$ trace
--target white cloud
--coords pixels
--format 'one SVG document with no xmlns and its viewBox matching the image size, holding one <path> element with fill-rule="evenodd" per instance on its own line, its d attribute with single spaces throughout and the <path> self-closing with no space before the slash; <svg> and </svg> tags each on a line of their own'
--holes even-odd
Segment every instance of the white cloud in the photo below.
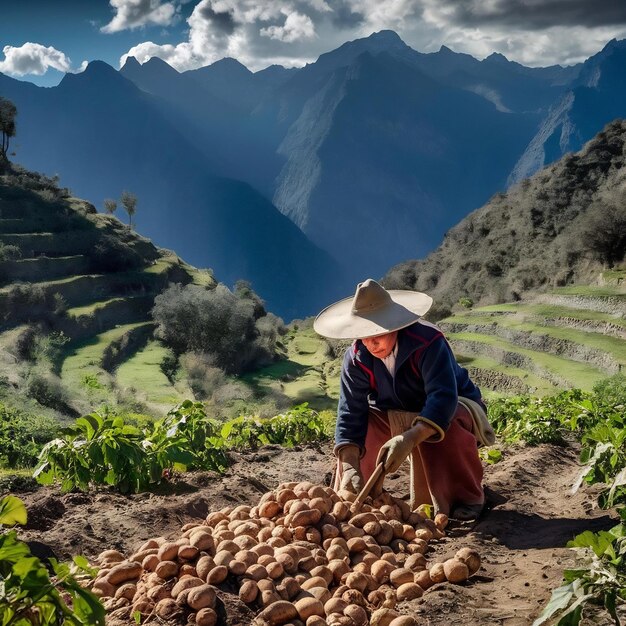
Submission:
<svg viewBox="0 0 626 626">
<path fill-rule="evenodd" d="M 19 47 L 7 45 L 2 49 L 6 59 L 0 62 L 0 72 L 16 76 L 23 76 L 28 74 L 39 75 L 43 75 L 50 67 L 63 72 L 67 72 L 71 71 L 71 61 L 64 53 L 51 46 L 47 47 L 37 43 L 28 42 Z"/>
<path fill-rule="evenodd" d="M 260 34 L 283 42 L 288 43 L 304 39 L 310 39 L 315 37 L 315 27 L 310 17 L 297 12 L 293 12 L 288 15 L 283 26 L 275 25 L 260 29 Z"/>
<path fill-rule="evenodd" d="M 129 29 L 133 29 L 148 25 L 154 25 L 167 26 L 173 23 L 177 16 L 177 7 L 175 2 L 163 2 L 160 0 L 110 0 L 110 5 L 115 9 L 116 13 L 110 23 L 102 27 L 101 31 L 105 33 L 114 33 Z"/>
<path fill-rule="evenodd" d="M 313 61 L 321 54 L 337 47 L 346 41 L 366 36 L 383 29 L 394 29 L 411 47 L 424 52 L 436 51 L 443 44 L 458 52 L 465 52 L 481 58 L 498 51 L 512 60 L 531 66 L 576 63 L 599 51 L 610 38 L 626 38 L 626 24 L 616 19 L 616 23 L 601 24 L 592 9 L 584 10 L 585 0 L 544 0 L 532 0 L 533 11 L 520 23 L 505 17 L 507 6 L 526 17 L 526 0 L 466 0 L 421 0 L 199 0 L 188 20 L 188 40 L 161 46 L 147 40 L 132 48 L 121 59 L 122 65 L 129 54 L 135 56 L 142 62 L 156 55 L 180 71 L 202 67 L 227 56 L 236 58 L 252 70 L 257 70 L 274 63 L 296 66 Z M 563 7 L 561 24 L 558 11 L 559 6 Z M 169 4 L 179 4 L 181 0 L 172 0 Z"/>
</svg>

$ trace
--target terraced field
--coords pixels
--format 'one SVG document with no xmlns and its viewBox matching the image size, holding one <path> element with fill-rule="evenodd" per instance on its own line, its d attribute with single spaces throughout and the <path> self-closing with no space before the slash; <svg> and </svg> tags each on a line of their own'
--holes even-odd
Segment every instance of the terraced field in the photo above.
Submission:
<svg viewBox="0 0 626 626">
<path fill-rule="evenodd" d="M 37 326 L 64 338 L 65 343 L 51 366 L 71 395 L 72 404 L 80 411 L 92 409 L 102 403 L 113 404 L 121 397 L 143 401 L 157 413 L 163 413 L 183 398 L 158 368 L 165 350 L 154 340 L 151 313 L 155 297 L 171 282 L 214 286 L 216 282 L 211 272 L 199 270 L 184 263 L 172 252 L 160 250 L 113 217 L 99 214 L 86 202 L 73 198 L 52 199 L 33 190 L 0 185 L 0 248 L 4 251 L 0 266 L 0 362 L 4 379 L 17 389 L 20 384 L 20 372 L 26 368 L 18 364 L 18 346 L 27 336 L 30 327 Z"/>
<path fill-rule="evenodd" d="M 473 377 L 483 386 L 501 391 L 546 393 L 562 387 L 578 387 L 589 390 L 600 379 L 626 370 L 626 287 L 619 274 L 612 284 L 571 286 L 538 295 L 526 301 L 481 307 L 456 313 L 440 323 L 459 359 L 470 371 Z"/>
</svg>

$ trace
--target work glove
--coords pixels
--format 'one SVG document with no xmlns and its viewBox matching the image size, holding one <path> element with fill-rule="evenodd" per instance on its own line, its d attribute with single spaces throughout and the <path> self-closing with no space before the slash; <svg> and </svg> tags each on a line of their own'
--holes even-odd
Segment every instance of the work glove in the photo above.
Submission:
<svg viewBox="0 0 626 626">
<path fill-rule="evenodd" d="M 338 465 L 338 471 L 340 478 L 340 489 L 345 489 L 353 493 L 358 494 L 362 489 L 364 484 L 360 469 L 360 448 L 355 444 L 349 444 L 341 447 L 335 453 L 337 457 Z"/>
<path fill-rule="evenodd" d="M 404 433 L 393 437 L 383 444 L 380 449 L 377 459 L 377 464 L 384 463 L 384 473 L 388 474 L 396 471 L 413 450 L 416 444 L 416 439 L 413 431 L 408 431 Z"/>
</svg>

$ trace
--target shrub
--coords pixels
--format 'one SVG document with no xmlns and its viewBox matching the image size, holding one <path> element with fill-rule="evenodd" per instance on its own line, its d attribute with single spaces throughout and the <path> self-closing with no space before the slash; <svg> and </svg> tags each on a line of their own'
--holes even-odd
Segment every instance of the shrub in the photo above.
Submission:
<svg viewBox="0 0 626 626">
<path fill-rule="evenodd" d="M 45 443 L 55 437 L 58 431 L 58 426 L 53 419 L 47 417 L 31 415 L 0 404 L 0 466 L 13 469 L 34 467 L 38 456 Z"/>
<path fill-rule="evenodd" d="M 20 259 L 22 257 L 22 253 L 19 247 L 15 245 L 10 244 L 6 244 L 0 243 L 0 261 L 4 261 Z"/>
<path fill-rule="evenodd" d="M 76 411 L 69 405 L 69 399 L 67 391 L 58 377 L 49 372 L 42 372 L 35 370 L 30 373 L 27 383 L 27 393 L 40 404 L 69 415 L 76 415 Z"/>
<path fill-rule="evenodd" d="M 110 272 L 126 271 L 139 268 L 144 265 L 144 259 L 132 247 L 121 242 L 116 238 L 105 234 L 93 248 L 90 254 L 91 261 L 94 271 L 109 273 Z"/>
<path fill-rule="evenodd" d="M 275 358 L 277 339 L 285 331 L 282 321 L 272 314 L 255 317 L 259 312 L 258 298 L 233 293 L 221 284 L 213 289 L 192 285 L 183 286 L 174 284 L 156 298 L 152 316 L 157 324 L 157 334 L 174 353 L 178 355 L 190 352 L 210 355 L 212 365 L 220 368 L 229 374 L 239 374 L 250 370 Z"/>
</svg>

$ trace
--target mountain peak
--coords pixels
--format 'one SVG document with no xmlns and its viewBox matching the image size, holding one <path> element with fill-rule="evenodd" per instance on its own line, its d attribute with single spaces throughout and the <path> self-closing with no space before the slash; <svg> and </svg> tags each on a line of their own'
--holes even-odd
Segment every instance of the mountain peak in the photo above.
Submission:
<svg viewBox="0 0 626 626">
<path fill-rule="evenodd" d="M 141 65 L 138 61 L 134 56 L 128 56 L 124 64 L 121 69 L 135 69 L 139 67 L 141 67 Z"/>
<path fill-rule="evenodd" d="M 399 44 L 406 45 L 399 35 L 395 31 L 391 30 L 382 30 L 377 32 L 372 33 L 367 39 L 371 41 L 376 41 L 380 43 L 385 43 L 395 45 Z"/>
<path fill-rule="evenodd" d="M 506 56 L 502 54 L 497 52 L 493 52 L 493 53 L 485 58 L 484 61 L 495 63 L 509 63 L 509 61 Z"/>
</svg>

